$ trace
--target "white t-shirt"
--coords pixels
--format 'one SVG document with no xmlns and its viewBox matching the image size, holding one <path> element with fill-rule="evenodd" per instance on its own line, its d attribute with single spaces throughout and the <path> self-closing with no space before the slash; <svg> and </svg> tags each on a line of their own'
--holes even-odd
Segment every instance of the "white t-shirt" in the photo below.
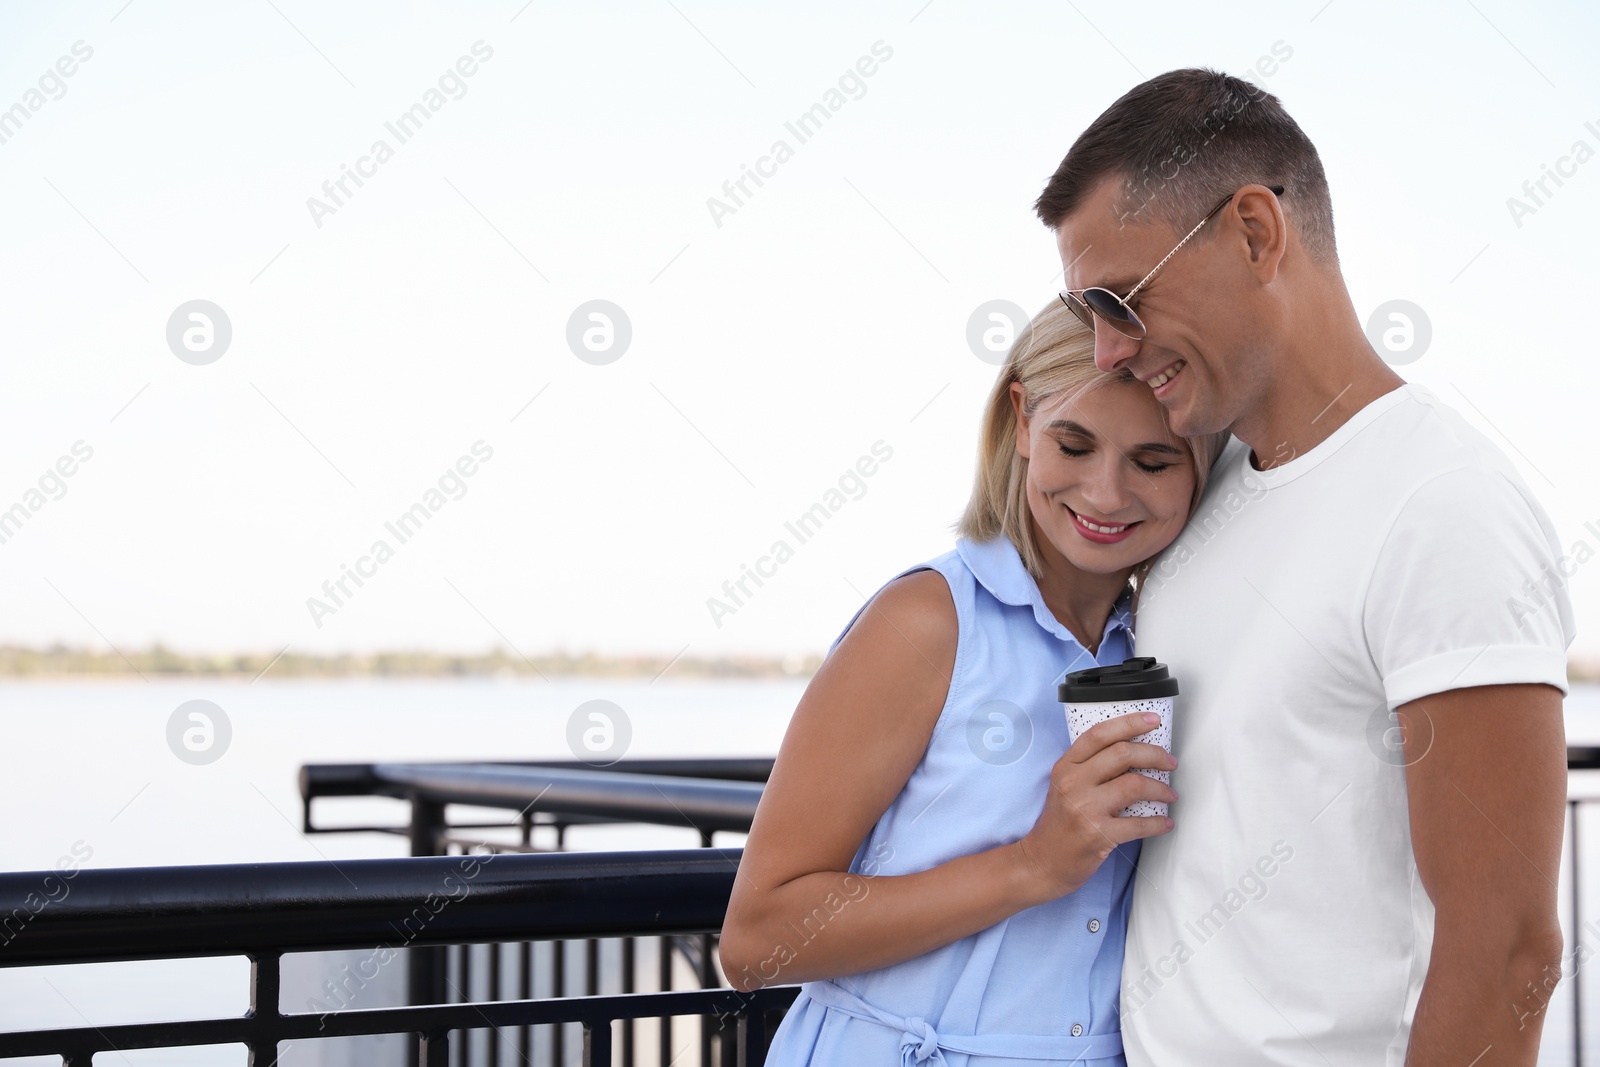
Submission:
<svg viewBox="0 0 1600 1067">
<path fill-rule="evenodd" d="M 1575 635 L 1559 546 L 1549 519 L 1500 450 L 1424 387 L 1408 383 L 1372 401 L 1313 449 L 1271 470 L 1255 471 L 1246 444 L 1233 439 L 1218 459 L 1197 515 L 1154 567 L 1136 618 L 1137 652 L 1168 664 L 1181 687 L 1174 710 L 1174 829 L 1144 841 L 1126 945 L 1120 997 L 1128 1067 L 1258 1063 L 1334 1067 L 1401 1066 L 1432 943 L 1433 907 L 1418 877 L 1409 832 L 1404 753 L 1393 708 L 1427 694 L 1489 684 L 1543 682 L 1567 691 L 1565 650 Z"/>
</svg>

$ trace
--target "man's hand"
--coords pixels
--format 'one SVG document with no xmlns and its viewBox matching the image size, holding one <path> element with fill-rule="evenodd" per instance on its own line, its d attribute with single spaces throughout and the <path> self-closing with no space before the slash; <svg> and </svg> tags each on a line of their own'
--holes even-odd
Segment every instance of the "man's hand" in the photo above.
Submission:
<svg viewBox="0 0 1600 1067">
<path fill-rule="evenodd" d="M 1471 687 L 1427 696 L 1397 707 L 1404 735 L 1412 844 L 1419 875 L 1436 911 L 1430 964 L 1411 1030 L 1406 1067 L 1534 1067 L 1550 983 L 1559 978 L 1562 941 L 1557 912 L 1557 888 L 1565 820 L 1566 752 L 1560 690 L 1542 683 Z"/>
</svg>

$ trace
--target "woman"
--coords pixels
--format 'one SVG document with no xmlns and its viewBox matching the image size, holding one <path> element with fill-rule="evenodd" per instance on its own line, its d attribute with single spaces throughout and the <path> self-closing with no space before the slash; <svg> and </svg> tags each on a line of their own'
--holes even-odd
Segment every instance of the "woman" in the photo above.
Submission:
<svg viewBox="0 0 1600 1067">
<path fill-rule="evenodd" d="M 798 704 L 752 826 L 722 932 L 720 962 L 734 988 L 801 982 L 803 991 L 774 1036 L 769 1067 L 939 1063 L 1031 1067 L 1044 1063 L 1122 1066 L 1118 997 L 1125 922 L 1140 841 L 1172 828 L 1167 817 L 1116 817 L 1131 801 L 1175 799 L 1172 788 L 1133 769 L 1177 766 L 1160 747 L 1131 741 L 1155 725 L 1140 714 L 1119 716 L 1087 731 L 1070 747 L 1056 687 L 1065 672 L 1132 656 L 1132 587 L 1186 523 L 1225 434 L 1187 441 L 1173 434 L 1149 387 L 1125 374 L 1107 375 L 1093 366 L 1094 335 L 1057 300 L 1015 342 L 987 403 L 976 483 L 955 550 L 904 572 L 885 585 L 845 628 Z"/>
</svg>

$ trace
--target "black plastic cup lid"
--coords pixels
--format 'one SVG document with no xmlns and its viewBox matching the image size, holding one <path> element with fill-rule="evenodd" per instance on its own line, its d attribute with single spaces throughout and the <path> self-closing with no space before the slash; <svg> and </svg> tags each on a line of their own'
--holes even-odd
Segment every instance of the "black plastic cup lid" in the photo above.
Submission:
<svg viewBox="0 0 1600 1067">
<path fill-rule="evenodd" d="M 1179 691 L 1177 680 L 1169 675 L 1168 668 L 1153 657 L 1131 657 L 1117 665 L 1093 667 L 1069 673 L 1058 688 L 1058 699 L 1064 703 L 1088 703 L 1133 700 L 1175 696 Z"/>
</svg>

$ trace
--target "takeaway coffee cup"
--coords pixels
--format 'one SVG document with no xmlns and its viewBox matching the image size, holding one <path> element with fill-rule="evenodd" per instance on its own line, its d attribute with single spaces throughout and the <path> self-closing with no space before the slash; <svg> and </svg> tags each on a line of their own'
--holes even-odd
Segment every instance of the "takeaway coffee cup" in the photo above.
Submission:
<svg viewBox="0 0 1600 1067">
<path fill-rule="evenodd" d="M 1065 707 L 1070 740 L 1075 743 L 1081 734 L 1096 724 L 1120 715 L 1137 712 L 1156 712 L 1162 718 L 1158 727 L 1132 740 L 1158 745 L 1170 753 L 1173 699 L 1179 691 L 1177 681 L 1169 675 L 1168 668 L 1152 657 L 1132 657 L 1117 665 L 1095 667 L 1069 673 L 1058 688 L 1058 695 Z M 1169 807 L 1165 801 L 1138 800 L 1121 810 L 1119 816 L 1166 816 Z M 1138 768 L 1136 772 L 1170 784 L 1170 771 Z"/>
</svg>

